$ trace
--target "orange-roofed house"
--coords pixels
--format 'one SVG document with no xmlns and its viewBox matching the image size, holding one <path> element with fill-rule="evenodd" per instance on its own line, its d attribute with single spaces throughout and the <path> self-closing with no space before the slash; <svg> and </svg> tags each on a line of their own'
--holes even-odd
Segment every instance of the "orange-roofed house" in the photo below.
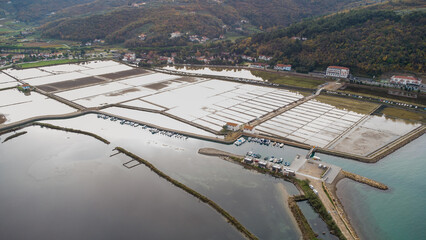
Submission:
<svg viewBox="0 0 426 240">
<path fill-rule="evenodd" d="M 255 127 L 253 126 L 246 125 L 245 127 L 244 125 L 243 132 L 246 133 L 255 134 Z"/>
<path fill-rule="evenodd" d="M 226 125 L 226 129 L 232 131 L 238 131 L 239 129 L 239 125 L 235 123 L 229 122 L 227 122 Z"/>
</svg>

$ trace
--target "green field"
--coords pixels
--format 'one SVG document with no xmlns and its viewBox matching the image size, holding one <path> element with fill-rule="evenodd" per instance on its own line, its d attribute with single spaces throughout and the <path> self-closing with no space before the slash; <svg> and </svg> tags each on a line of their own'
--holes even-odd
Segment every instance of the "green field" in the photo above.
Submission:
<svg viewBox="0 0 426 240">
<path fill-rule="evenodd" d="M 59 59 L 61 60 L 43 61 L 31 63 L 25 63 L 18 65 L 18 67 L 23 69 L 28 68 L 41 67 L 46 66 L 63 64 L 72 63 L 82 62 L 86 60 L 72 59 Z"/>
<path fill-rule="evenodd" d="M 348 98 L 337 97 L 322 95 L 315 97 L 315 100 L 328 104 L 335 106 L 337 108 L 356 112 L 362 114 L 370 114 L 373 110 L 379 106 L 380 105 L 375 103 L 369 102 L 361 101 Z"/>
<path fill-rule="evenodd" d="M 299 76 L 282 73 L 278 73 L 252 70 L 252 74 L 270 82 L 280 84 L 291 86 L 315 89 L 320 85 L 326 82 L 325 80 L 322 80 L 314 78 Z"/>
<path fill-rule="evenodd" d="M 380 112 L 387 116 L 392 117 L 404 119 L 409 120 L 420 121 L 424 123 L 426 123 L 426 113 L 417 112 L 409 111 L 402 109 L 390 107 L 386 107 Z"/>
</svg>

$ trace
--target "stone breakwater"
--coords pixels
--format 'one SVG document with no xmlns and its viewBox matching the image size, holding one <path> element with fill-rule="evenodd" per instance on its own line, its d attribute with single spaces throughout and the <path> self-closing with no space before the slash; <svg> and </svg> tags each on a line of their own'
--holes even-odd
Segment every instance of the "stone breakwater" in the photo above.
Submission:
<svg viewBox="0 0 426 240">
<path fill-rule="evenodd" d="M 377 188 L 381 190 L 388 190 L 388 186 L 387 186 L 384 184 L 359 175 L 342 170 L 341 171 L 344 176 L 345 177 L 351 179 L 355 181 L 369 185 L 369 186 Z"/>
</svg>

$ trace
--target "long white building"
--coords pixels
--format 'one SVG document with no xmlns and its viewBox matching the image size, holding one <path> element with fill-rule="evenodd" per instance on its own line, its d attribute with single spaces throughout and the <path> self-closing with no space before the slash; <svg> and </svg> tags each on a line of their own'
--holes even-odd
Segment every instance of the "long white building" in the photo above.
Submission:
<svg viewBox="0 0 426 240">
<path fill-rule="evenodd" d="M 326 71 L 326 76 L 335 77 L 343 78 L 347 78 L 349 74 L 349 68 L 338 66 L 329 66 Z"/>
</svg>

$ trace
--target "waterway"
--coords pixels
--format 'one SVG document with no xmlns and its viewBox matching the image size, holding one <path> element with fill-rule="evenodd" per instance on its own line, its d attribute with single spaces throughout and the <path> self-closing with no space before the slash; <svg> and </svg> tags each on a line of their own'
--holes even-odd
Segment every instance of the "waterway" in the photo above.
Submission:
<svg viewBox="0 0 426 240">
<path fill-rule="evenodd" d="M 221 160 L 216 157 L 203 156 L 196 153 L 200 147 L 212 147 L 239 154 L 244 154 L 248 151 L 253 151 L 265 156 L 282 157 L 290 163 L 297 154 L 306 154 L 307 150 L 287 146 L 283 148 L 262 146 L 255 143 L 246 143 L 239 147 L 192 139 L 185 140 L 159 135 L 153 135 L 147 131 L 107 120 L 97 119 L 96 115 L 87 115 L 81 117 L 67 120 L 47 121 L 53 124 L 80 129 L 93 132 L 111 141 L 111 146 L 122 146 L 146 159 L 171 176 L 215 201 L 234 216 L 251 231 L 262 239 L 282 239 L 284 235 L 288 239 L 298 239 L 300 235 L 288 209 L 285 196 L 298 193 L 294 186 L 285 182 L 247 170 L 238 165 Z M 367 164 L 322 154 L 318 154 L 323 161 L 335 164 L 347 170 L 382 182 L 390 187 L 390 191 L 382 191 L 348 180 L 341 181 L 338 185 L 338 194 L 357 232 L 364 239 L 424 239 L 426 233 L 423 226 L 426 221 L 426 211 L 422 204 L 426 198 L 424 171 L 426 164 L 424 160 L 426 136 L 423 136 L 375 164 Z M 25 135 L 10 141 L 17 141 L 27 136 Z M 0 155 L 4 155 L 0 147 Z M 27 146 L 24 142 L 21 146 Z"/>
<path fill-rule="evenodd" d="M 297 203 L 303 214 L 307 220 L 313 231 L 319 236 L 318 238 L 325 240 L 338 240 L 338 238 L 330 233 L 326 224 L 320 217 L 318 213 L 315 212 L 311 206 L 308 201 L 302 201 Z"/>
</svg>

